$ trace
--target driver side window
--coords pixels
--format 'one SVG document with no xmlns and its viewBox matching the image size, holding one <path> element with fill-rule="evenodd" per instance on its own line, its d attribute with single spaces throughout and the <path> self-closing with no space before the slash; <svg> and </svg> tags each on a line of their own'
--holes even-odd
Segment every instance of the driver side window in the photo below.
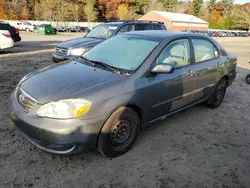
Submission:
<svg viewBox="0 0 250 188">
<path fill-rule="evenodd" d="M 170 64 L 174 63 L 174 68 L 186 66 L 190 64 L 191 64 L 190 57 L 190 50 L 189 43 L 188 39 L 180 39 L 182 40 L 177 40 L 169 44 L 163 51 L 159 56 L 156 61 L 156 64 L 167 63 L 165 64 Z"/>
</svg>

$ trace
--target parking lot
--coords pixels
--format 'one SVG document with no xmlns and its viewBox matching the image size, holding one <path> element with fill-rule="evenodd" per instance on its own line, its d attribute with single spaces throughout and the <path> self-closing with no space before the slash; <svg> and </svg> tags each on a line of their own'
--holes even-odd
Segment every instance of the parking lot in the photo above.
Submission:
<svg viewBox="0 0 250 188">
<path fill-rule="evenodd" d="M 238 64 L 236 81 L 227 91 L 223 104 L 218 109 L 209 109 L 202 104 L 171 116 L 164 120 L 142 130 L 138 139 L 133 148 L 125 155 L 112 159 L 105 158 L 94 150 L 80 155 L 69 157 L 53 156 L 37 149 L 22 138 L 20 134 L 8 116 L 8 98 L 21 78 L 26 74 L 36 69 L 52 64 L 51 53 L 58 42 L 78 37 L 83 34 L 62 34 L 54 36 L 39 36 L 33 33 L 21 32 L 22 42 L 17 43 L 13 49 L 0 51 L 0 173 L 0 187 L 6 188 L 15 187 L 58 187 L 62 188 L 87 187 L 113 188 L 134 187 L 138 188 L 151 187 L 179 187 L 183 188 L 204 187 L 238 188 L 249 187 L 250 182 L 250 85 L 246 84 L 245 77 L 250 71 L 249 59 L 250 61 L 250 38 L 237 37 L 223 38 L 215 38 L 230 52 L 235 53 L 238 57 Z"/>
</svg>

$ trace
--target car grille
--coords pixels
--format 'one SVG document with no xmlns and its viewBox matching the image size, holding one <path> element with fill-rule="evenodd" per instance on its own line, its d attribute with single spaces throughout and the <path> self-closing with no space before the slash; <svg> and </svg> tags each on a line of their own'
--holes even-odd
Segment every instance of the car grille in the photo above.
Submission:
<svg viewBox="0 0 250 188">
<path fill-rule="evenodd" d="M 28 110 L 28 111 L 31 110 L 32 107 L 37 104 L 37 101 L 23 90 L 24 89 L 18 88 L 16 94 L 17 100 L 20 105 L 23 109 Z"/>
<path fill-rule="evenodd" d="M 59 55 L 67 55 L 68 53 L 68 49 L 66 48 L 56 47 L 56 54 Z"/>
</svg>

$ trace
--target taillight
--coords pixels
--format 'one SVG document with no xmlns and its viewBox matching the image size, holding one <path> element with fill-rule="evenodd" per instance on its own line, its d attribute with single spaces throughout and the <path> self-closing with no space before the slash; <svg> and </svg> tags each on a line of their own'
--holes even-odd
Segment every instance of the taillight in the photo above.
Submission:
<svg viewBox="0 0 250 188">
<path fill-rule="evenodd" d="M 3 34 L 5 37 L 10 38 L 11 38 L 11 35 L 9 34 Z"/>
<path fill-rule="evenodd" d="M 10 26 L 14 29 L 15 29 L 16 34 L 19 34 L 19 30 L 16 28 L 12 26 Z"/>
</svg>

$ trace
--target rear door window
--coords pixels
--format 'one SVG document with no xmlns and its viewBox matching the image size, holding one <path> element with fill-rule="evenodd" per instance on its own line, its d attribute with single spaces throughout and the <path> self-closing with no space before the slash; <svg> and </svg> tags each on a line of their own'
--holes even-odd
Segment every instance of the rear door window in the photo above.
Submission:
<svg viewBox="0 0 250 188">
<path fill-rule="evenodd" d="M 193 39 L 192 42 L 194 47 L 195 63 L 197 63 L 205 61 L 214 59 L 219 57 L 219 54 L 217 50 L 214 45 L 210 42 L 206 40 L 202 39 Z"/>
<path fill-rule="evenodd" d="M 163 30 L 162 26 L 160 25 L 155 24 L 153 25 L 152 25 L 154 30 Z"/>
<path fill-rule="evenodd" d="M 136 29 L 137 31 L 144 30 L 153 30 L 152 25 L 150 24 L 136 24 Z"/>
</svg>

